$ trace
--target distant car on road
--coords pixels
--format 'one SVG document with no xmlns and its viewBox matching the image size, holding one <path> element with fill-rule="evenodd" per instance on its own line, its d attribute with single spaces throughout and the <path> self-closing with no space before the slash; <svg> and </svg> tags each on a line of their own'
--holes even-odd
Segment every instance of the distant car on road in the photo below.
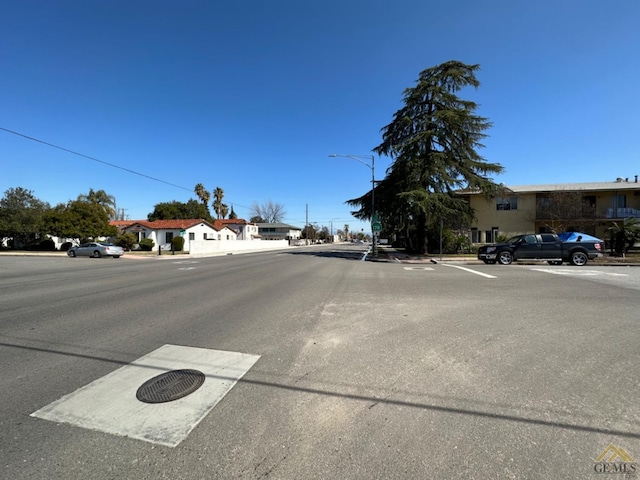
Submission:
<svg viewBox="0 0 640 480">
<path fill-rule="evenodd" d="M 104 256 L 110 256 L 114 258 L 118 258 L 124 254 L 124 251 L 122 247 L 116 246 L 111 243 L 106 243 L 91 242 L 85 243 L 70 248 L 67 252 L 68 256 L 72 257 L 81 256 L 86 256 L 96 258 L 100 258 Z"/>
</svg>

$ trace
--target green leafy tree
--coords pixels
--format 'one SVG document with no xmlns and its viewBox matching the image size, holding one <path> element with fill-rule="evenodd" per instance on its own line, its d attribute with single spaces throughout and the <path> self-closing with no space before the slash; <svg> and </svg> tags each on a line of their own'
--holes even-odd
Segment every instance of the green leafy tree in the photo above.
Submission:
<svg viewBox="0 0 640 480">
<path fill-rule="evenodd" d="M 475 114 L 476 104 L 458 97 L 457 93 L 464 88 L 480 86 L 475 74 L 479 65 L 467 65 L 458 61 L 449 61 L 421 72 L 415 86 L 405 89 L 403 98 L 404 106 L 394 114 L 392 122 L 382 129 L 382 143 L 373 150 L 378 154 L 390 157 L 393 161 L 384 180 L 375 187 L 376 209 L 380 211 L 385 229 L 393 233 L 401 233 L 406 237 L 408 250 L 418 253 L 427 252 L 427 229 L 429 224 L 448 218 L 473 217 L 473 212 L 467 201 L 455 195 L 455 189 L 472 188 L 490 194 L 498 187 L 487 175 L 501 173 L 503 169 L 499 164 L 487 163 L 477 152 L 491 124 L 487 119 Z M 359 219 L 371 218 L 370 194 L 346 202 L 361 208 L 352 214 Z"/>
<path fill-rule="evenodd" d="M 34 196 L 33 192 L 21 187 L 8 189 L 0 201 L 0 240 L 7 238 L 11 238 L 14 247 L 22 246 L 37 238 L 44 238 L 44 234 L 48 233 L 44 227 L 43 219 L 45 214 L 50 208 L 49 204 L 40 200 Z"/>
<path fill-rule="evenodd" d="M 233 208 L 233 205 L 231 205 L 231 210 L 228 217 L 230 219 L 237 219 L 238 217 Z"/>
<path fill-rule="evenodd" d="M 49 233 L 62 238 L 77 238 L 82 242 L 91 239 L 96 239 L 100 237 L 108 237 L 117 235 L 117 229 L 109 224 L 109 218 L 104 208 L 99 203 L 91 203 L 80 200 L 71 201 L 66 204 L 59 204 L 55 207 L 51 209 L 45 214 L 44 223 Z"/>
<path fill-rule="evenodd" d="M 175 219 L 204 219 L 211 222 L 211 215 L 207 206 L 202 203 L 195 200 L 196 199 L 191 199 L 185 203 L 177 201 L 165 202 L 159 203 L 154 206 L 153 212 L 149 213 L 147 217 L 149 221 Z"/>
<path fill-rule="evenodd" d="M 78 196 L 79 201 L 90 203 L 99 205 L 105 212 L 110 220 L 116 219 L 116 200 L 114 196 L 110 195 L 105 190 L 96 190 L 90 189 L 88 194 L 83 194 Z"/>
</svg>

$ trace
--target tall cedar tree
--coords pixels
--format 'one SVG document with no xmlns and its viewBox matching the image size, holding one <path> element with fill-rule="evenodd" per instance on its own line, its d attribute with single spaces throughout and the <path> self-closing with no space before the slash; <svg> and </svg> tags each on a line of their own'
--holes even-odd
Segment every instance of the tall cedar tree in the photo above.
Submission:
<svg viewBox="0 0 640 480">
<path fill-rule="evenodd" d="M 502 165 L 487 163 L 476 151 L 482 147 L 481 140 L 487 136 L 484 132 L 492 125 L 486 118 L 475 115 L 476 103 L 459 98 L 456 93 L 467 86 L 478 88 L 479 82 L 474 75 L 480 65 L 467 65 L 458 61 L 450 61 L 421 71 L 415 87 L 404 90 L 404 106 L 394 114 L 392 122 L 382 129 L 382 143 L 373 151 L 389 157 L 393 160 L 385 178 L 375 188 L 376 204 L 386 231 L 404 235 L 408 249 L 416 253 L 427 253 L 427 226 L 443 219 L 472 218 L 473 214 L 467 201 L 456 196 L 454 190 L 462 188 L 470 188 L 487 193 L 495 192 L 497 185 L 486 175 L 502 173 Z M 364 196 L 347 202 L 353 206 L 359 206 L 360 210 L 352 213 L 360 218 L 370 218 L 370 192 Z"/>
</svg>

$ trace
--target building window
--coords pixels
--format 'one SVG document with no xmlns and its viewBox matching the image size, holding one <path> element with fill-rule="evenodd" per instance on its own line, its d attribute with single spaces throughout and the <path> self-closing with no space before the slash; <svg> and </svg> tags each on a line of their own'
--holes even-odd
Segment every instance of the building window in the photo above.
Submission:
<svg viewBox="0 0 640 480">
<path fill-rule="evenodd" d="M 496 197 L 496 210 L 517 210 L 517 196 L 510 196 L 508 197 Z"/>
<path fill-rule="evenodd" d="M 206 240 L 207 240 L 207 234 L 205 231 L 203 234 L 203 239 Z"/>
<path fill-rule="evenodd" d="M 190 241 L 195 240 L 195 233 L 193 232 L 189 232 L 189 239 Z"/>
<path fill-rule="evenodd" d="M 230 240 L 230 236 L 228 234 L 226 237 L 227 240 Z"/>
<path fill-rule="evenodd" d="M 218 240 L 221 240 L 221 234 L 218 234 Z"/>
<path fill-rule="evenodd" d="M 171 242 L 173 238 L 173 232 L 166 232 L 165 237 L 165 243 L 171 243 Z"/>
<path fill-rule="evenodd" d="M 481 243 L 480 234 L 480 230 L 479 232 L 477 228 L 471 228 L 471 242 L 474 243 Z"/>
<path fill-rule="evenodd" d="M 611 198 L 611 207 L 615 209 L 616 208 L 626 208 L 626 195 L 613 195 Z"/>
</svg>

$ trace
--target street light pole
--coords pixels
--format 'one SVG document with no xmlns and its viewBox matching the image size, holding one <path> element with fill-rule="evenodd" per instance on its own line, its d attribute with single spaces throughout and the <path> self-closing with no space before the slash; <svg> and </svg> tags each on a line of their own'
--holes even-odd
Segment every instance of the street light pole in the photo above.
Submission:
<svg viewBox="0 0 640 480">
<path fill-rule="evenodd" d="M 375 212 L 375 155 L 363 155 L 341 154 L 329 154 L 329 157 L 344 157 L 352 159 L 370 168 L 372 176 L 371 205 L 371 215 L 370 219 L 372 239 L 372 255 L 375 259 L 377 254 L 376 249 L 376 236 L 373 227 Z M 370 164 L 362 159 L 367 159 L 371 161 Z"/>
</svg>

